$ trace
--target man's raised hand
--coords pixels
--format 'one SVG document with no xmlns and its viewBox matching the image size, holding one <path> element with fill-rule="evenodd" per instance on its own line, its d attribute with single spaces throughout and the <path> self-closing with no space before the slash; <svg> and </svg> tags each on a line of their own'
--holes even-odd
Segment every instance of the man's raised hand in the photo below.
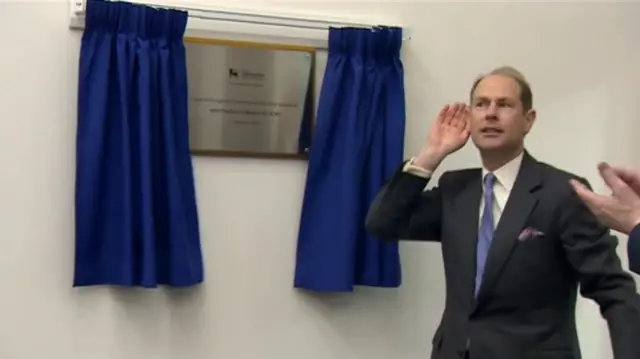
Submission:
<svg viewBox="0 0 640 359">
<path fill-rule="evenodd" d="M 470 111 L 467 105 L 463 103 L 447 104 L 443 107 L 438 115 L 434 124 L 431 128 L 424 147 L 416 158 L 414 163 L 419 166 L 429 170 L 434 170 L 441 161 L 448 155 L 458 150 L 464 146 L 469 138 L 470 132 L 469 127 L 470 115 Z"/>
</svg>

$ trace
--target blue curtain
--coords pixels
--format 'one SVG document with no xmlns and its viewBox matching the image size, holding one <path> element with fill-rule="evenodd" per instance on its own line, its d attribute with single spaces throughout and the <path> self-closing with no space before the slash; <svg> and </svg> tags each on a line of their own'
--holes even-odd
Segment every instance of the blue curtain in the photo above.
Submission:
<svg viewBox="0 0 640 359">
<path fill-rule="evenodd" d="M 85 31 L 82 38 L 79 73 L 75 208 L 76 234 L 74 286 L 111 285 L 153 287 L 160 285 L 177 286 L 195 285 L 203 280 L 203 268 L 192 166 L 188 143 L 188 114 L 186 56 L 183 38 L 188 16 L 185 12 L 154 8 L 122 2 L 91 0 L 87 3 Z"/>
<path fill-rule="evenodd" d="M 307 178 L 299 230 L 294 287 L 316 291 L 335 292 L 351 291 L 355 285 L 382 287 L 398 287 L 401 282 L 401 269 L 397 243 L 382 243 L 365 231 L 364 223 L 368 207 L 383 184 L 403 161 L 405 114 L 403 67 L 400 57 L 402 29 L 381 27 L 373 30 L 352 28 L 330 29 L 328 62 L 320 96 L 316 123 L 310 148 Z"/>
</svg>

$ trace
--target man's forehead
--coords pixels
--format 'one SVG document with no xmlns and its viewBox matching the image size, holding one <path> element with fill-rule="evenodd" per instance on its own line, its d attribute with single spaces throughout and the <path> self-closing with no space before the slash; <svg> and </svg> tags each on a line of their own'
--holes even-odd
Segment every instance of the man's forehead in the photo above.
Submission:
<svg viewBox="0 0 640 359">
<path fill-rule="evenodd" d="M 474 98 L 518 98 L 520 90 L 518 82 L 511 77 L 500 75 L 489 75 L 481 80 L 478 84 L 473 95 Z"/>
</svg>

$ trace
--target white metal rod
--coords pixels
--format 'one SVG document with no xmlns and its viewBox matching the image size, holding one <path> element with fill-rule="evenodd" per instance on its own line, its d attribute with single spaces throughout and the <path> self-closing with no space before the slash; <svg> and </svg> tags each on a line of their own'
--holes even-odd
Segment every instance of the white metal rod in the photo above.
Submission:
<svg viewBox="0 0 640 359">
<path fill-rule="evenodd" d="M 223 21 L 230 22 L 293 28 L 301 29 L 322 30 L 327 30 L 331 27 L 352 27 L 373 28 L 378 25 L 339 21 L 332 21 L 320 19 L 313 19 L 290 16 L 242 12 L 213 9 L 187 7 L 167 5 L 151 4 L 144 3 L 146 5 L 161 8 L 166 8 L 187 11 L 190 17 L 206 20 Z M 72 11 L 79 17 L 84 17 L 86 6 L 86 0 L 72 0 Z M 403 28 L 403 40 L 407 40 L 410 38 Z"/>
<path fill-rule="evenodd" d="M 292 16 L 272 15 L 271 14 L 247 13 L 231 11 L 207 9 L 203 9 L 184 7 L 174 8 L 190 12 L 199 12 L 211 15 L 196 15 L 195 17 L 212 20 L 229 21 L 228 18 L 221 18 L 220 15 L 225 16 L 244 16 L 256 18 L 256 20 L 247 20 L 243 21 L 261 25 L 266 25 L 292 27 L 300 27 L 304 28 L 326 30 L 330 26 L 353 27 L 364 27 L 369 28 L 376 25 L 347 22 L 338 22 L 316 19 L 297 18 Z M 289 24 L 283 22 L 301 22 L 307 24 L 302 26 Z M 170 5 L 166 8 L 172 8 Z"/>
<path fill-rule="evenodd" d="M 323 30 L 327 30 L 331 26 L 336 26 L 343 27 L 347 26 L 354 27 L 364 27 L 368 28 L 372 26 L 357 25 L 333 24 L 335 25 L 313 24 L 304 24 L 300 23 L 296 24 L 285 23 L 281 22 L 264 20 L 256 20 L 237 18 L 231 18 L 217 17 L 214 15 L 211 16 L 189 13 L 189 17 L 203 20 L 207 20 L 220 21 L 251 24 L 272 26 L 293 28 L 300 29 Z"/>
</svg>

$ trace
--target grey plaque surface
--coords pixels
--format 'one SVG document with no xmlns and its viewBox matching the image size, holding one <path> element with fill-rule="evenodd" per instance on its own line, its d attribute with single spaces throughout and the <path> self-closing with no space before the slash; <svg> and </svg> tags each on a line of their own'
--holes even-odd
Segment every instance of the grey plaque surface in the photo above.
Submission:
<svg viewBox="0 0 640 359">
<path fill-rule="evenodd" d="M 264 154 L 300 154 L 299 141 L 301 125 L 306 113 L 305 108 L 310 89 L 313 65 L 313 53 L 305 51 L 284 50 L 247 46 L 192 43 L 186 42 L 189 89 L 189 111 L 190 145 L 192 152 L 205 154 L 209 152 L 234 152 Z"/>
</svg>

